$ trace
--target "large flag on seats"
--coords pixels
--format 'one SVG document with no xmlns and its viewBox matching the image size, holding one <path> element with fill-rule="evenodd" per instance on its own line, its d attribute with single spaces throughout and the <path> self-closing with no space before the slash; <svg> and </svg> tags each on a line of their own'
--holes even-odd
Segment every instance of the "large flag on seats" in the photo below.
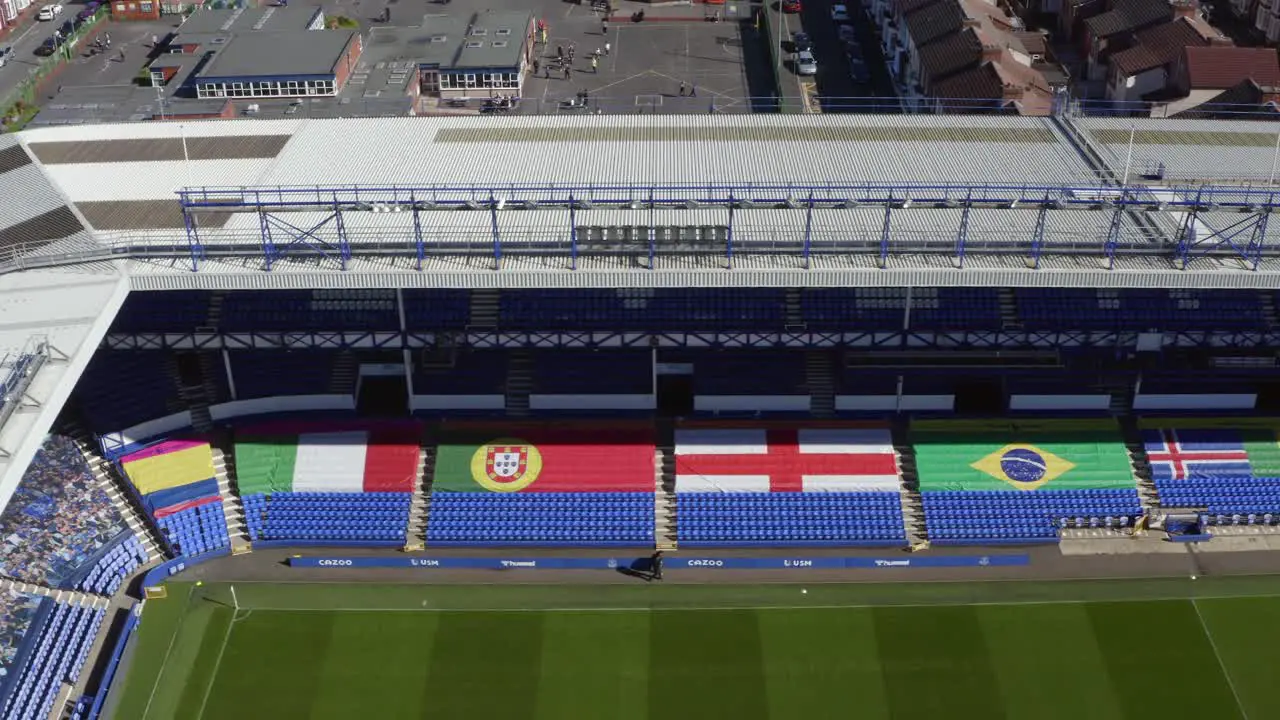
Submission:
<svg viewBox="0 0 1280 720">
<path fill-rule="evenodd" d="M 1123 488 L 1136 487 L 1130 459 L 1118 426 L 1113 423 L 1091 423 L 1064 421 L 988 422 L 939 421 L 918 423 L 912 434 L 921 491 L 1014 490 L 1024 491 Z"/>
<path fill-rule="evenodd" d="M 676 489 L 677 493 L 700 492 L 802 492 L 896 491 L 900 488 L 898 467 L 889 429 L 882 427 L 799 427 L 777 428 L 749 427 L 689 427 L 676 430 Z"/>
<path fill-rule="evenodd" d="M 440 430 L 433 480 L 433 491 L 456 492 L 654 492 L 656 488 L 654 455 L 655 447 L 652 428 L 641 424 L 557 424 L 551 425 L 465 424 L 448 427 Z"/>
<path fill-rule="evenodd" d="M 1141 432 L 1154 480 L 1176 480 L 1211 477 L 1280 477 L 1280 443 L 1274 430 L 1264 428 L 1246 429 L 1205 427 L 1177 428 L 1145 429 Z"/>
<path fill-rule="evenodd" d="M 415 424 L 389 424 L 363 428 L 314 426 L 316 431 L 291 433 L 288 425 L 265 426 L 238 432 L 235 447 L 236 473 L 241 494 L 284 492 L 412 492 L 416 481 L 420 455 L 420 428 Z"/>
</svg>

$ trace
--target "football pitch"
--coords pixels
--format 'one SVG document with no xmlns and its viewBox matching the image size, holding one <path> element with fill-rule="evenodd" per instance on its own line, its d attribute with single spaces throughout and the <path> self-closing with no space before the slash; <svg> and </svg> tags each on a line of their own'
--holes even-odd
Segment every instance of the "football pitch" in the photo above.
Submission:
<svg viewBox="0 0 1280 720">
<path fill-rule="evenodd" d="M 1274 693 L 1280 665 L 1280 578 L 1254 577 L 1124 581 L 844 584 L 801 585 L 487 586 L 255 584 L 224 584 L 170 583 L 167 598 L 148 600 L 115 704 L 114 718 L 196 720 L 465 718 L 470 719 L 810 719 L 814 718 L 1100 720 L 1178 716 L 1254 720 L 1280 717 Z"/>
</svg>

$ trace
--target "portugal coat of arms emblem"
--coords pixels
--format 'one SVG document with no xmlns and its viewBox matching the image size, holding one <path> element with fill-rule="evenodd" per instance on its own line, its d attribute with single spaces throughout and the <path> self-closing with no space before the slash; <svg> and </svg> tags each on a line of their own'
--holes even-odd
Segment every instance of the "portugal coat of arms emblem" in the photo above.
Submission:
<svg viewBox="0 0 1280 720">
<path fill-rule="evenodd" d="M 488 446 L 486 456 L 486 473 L 492 482 L 517 482 L 522 479 L 528 469 L 529 450 L 528 446 Z"/>
</svg>

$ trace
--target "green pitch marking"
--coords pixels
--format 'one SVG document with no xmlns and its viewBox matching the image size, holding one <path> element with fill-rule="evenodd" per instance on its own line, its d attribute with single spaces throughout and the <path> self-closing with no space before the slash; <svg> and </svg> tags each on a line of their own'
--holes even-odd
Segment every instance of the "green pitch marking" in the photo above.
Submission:
<svg viewBox="0 0 1280 720">
<path fill-rule="evenodd" d="M 1212 638 L 1214 647 L 1231 680 L 1231 684 L 1246 716 L 1251 720 L 1259 720 L 1277 716 L 1275 692 L 1280 671 L 1274 650 L 1280 646 L 1280 602 L 1269 599 L 1245 599 L 1200 600 L 1195 603 Z"/>
</svg>

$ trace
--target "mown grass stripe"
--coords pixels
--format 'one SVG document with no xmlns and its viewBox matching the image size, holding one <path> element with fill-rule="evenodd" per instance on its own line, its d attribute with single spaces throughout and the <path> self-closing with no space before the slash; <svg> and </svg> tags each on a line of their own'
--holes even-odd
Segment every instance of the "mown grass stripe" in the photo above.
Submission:
<svg viewBox="0 0 1280 720">
<path fill-rule="evenodd" d="M 651 613 L 649 716 L 652 720 L 670 720 L 674 718 L 733 718 L 737 720 L 765 720 L 769 718 L 760 635 L 755 611 L 729 610 L 714 614 L 662 610 Z"/>
</svg>

